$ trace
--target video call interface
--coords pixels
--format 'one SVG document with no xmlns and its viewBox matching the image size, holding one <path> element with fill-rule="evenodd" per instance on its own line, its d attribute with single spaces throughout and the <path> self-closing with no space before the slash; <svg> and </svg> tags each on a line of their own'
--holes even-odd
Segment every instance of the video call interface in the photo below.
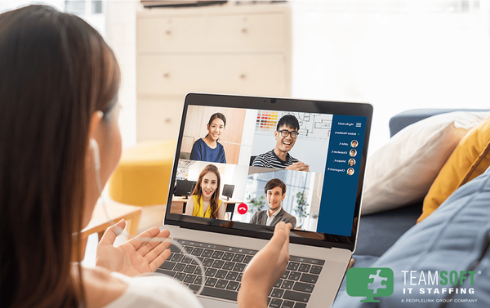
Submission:
<svg viewBox="0 0 490 308">
<path fill-rule="evenodd" d="M 363 151 L 366 122 L 366 117 L 311 113 L 198 106 L 188 106 L 171 206 L 169 213 L 199 217 L 204 221 L 212 219 L 244 223 L 252 226 L 256 225 L 272 228 L 281 221 L 291 224 L 294 230 L 346 236 L 351 236 L 358 187 L 361 159 Z"/>
</svg>

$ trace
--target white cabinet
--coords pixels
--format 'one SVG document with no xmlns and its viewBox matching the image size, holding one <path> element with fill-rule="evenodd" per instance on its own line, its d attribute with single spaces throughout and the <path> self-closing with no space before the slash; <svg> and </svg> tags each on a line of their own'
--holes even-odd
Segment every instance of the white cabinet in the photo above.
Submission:
<svg viewBox="0 0 490 308">
<path fill-rule="evenodd" d="M 229 5 L 194 8 L 164 8 L 147 10 L 137 13 L 137 77 L 137 141 L 176 139 L 180 125 L 183 100 L 188 92 L 201 92 L 286 97 L 290 96 L 291 82 L 291 8 L 286 4 Z"/>
</svg>

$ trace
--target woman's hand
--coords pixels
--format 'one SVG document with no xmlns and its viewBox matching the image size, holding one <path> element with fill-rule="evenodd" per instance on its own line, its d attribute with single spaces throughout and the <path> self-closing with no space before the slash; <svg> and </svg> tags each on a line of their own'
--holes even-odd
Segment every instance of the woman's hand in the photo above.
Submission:
<svg viewBox="0 0 490 308">
<path fill-rule="evenodd" d="M 148 230 L 122 244 L 117 247 L 113 245 L 116 238 L 119 233 L 118 231 L 124 229 L 126 222 L 122 219 L 120 222 L 108 228 L 104 234 L 97 248 L 96 259 L 96 265 L 104 267 L 111 271 L 118 272 L 130 276 L 135 276 L 142 273 L 153 272 L 170 256 L 170 250 L 168 249 L 171 243 L 163 240 L 168 238 L 171 233 L 167 230 L 160 231 L 157 227 Z M 150 239 L 154 240 L 148 241 Z"/>
<path fill-rule="evenodd" d="M 260 250 L 250 262 L 245 271 L 242 278 L 242 282 L 238 296 L 238 301 L 239 307 L 267 307 L 267 298 L 273 286 L 285 271 L 289 256 L 288 250 L 289 242 L 289 236 L 291 225 L 280 221 L 275 228 L 274 234 L 270 241 L 264 248 Z"/>
</svg>

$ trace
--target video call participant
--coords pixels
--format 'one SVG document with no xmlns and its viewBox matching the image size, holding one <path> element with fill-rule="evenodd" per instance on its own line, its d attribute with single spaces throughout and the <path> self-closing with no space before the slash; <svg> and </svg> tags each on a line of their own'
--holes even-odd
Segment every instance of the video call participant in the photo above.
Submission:
<svg viewBox="0 0 490 308">
<path fill-rule="evenodd" d="M 224 219 L 226 208 L 227 207 L 222 205 L 222 200 L 220 200 L 220 173 L 215 165 L 209 164 L 201 172 L 195 187 L 192 193 L 192 198 L 190 198 L 186 206 L 185 215 L 192 215 L 192 216 L 218 219 Z"/>
<path fill-rule="evenodd" d="M 288 153 L 293 147 L 296 141 L 298 135 L 299 125 L 297 118 L 293 115 L 285 115 L 279 120 L 274 134 L 276 141 L 275 148 L 269 152 L 257 156 L 253 161 L 252 166 L 257 167 L 274 168 L 278 168 L 290 170 L 305 171 L 309 171 L 309 165 L 306 164 L 293 157 Z"/>
<path fill-rule="evenodd" d="M 208 134 L 203 138 L 201 138 L 194 142 L 191 152 L 190 157 L 191 160 L 200 161 L 214 162 L 219 163 L 226 163 L 225 151 L 222 145 L 218 141 L 224 130 L 226 125 L 226 120 L 225 116 L 221 113 L 214 113 L 210 118 L 207 125 Z"/>
<path fill-rule="evenodd" d="M 287 212 L 282 208 L 281 204 L 285 197 L 286 191 L 286 186 L 282 180 L 278 179 L 272 179 L 265 184 L 264 190 L 266 197 L 268 208 L 267 210 L 260 211 L 255 213 L 252 218 L 250 222 L 252 224 L 264 225 L 269 226 L 274 226 L 278 223 L 282 221 L 286 223 L 290 223 L 294 229 L 296 222 L 296 218 Z"/>
</svg>

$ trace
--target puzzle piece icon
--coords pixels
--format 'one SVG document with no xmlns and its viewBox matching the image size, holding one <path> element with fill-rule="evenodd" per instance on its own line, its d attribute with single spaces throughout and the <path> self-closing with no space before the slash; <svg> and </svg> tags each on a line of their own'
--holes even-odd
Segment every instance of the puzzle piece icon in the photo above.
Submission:
<svg viewBox="0 0 490 308">
<path fill-rule="evenodd" d="M 385 289 L 387 288 L 386 284 L 382 284 L 383 281 L 387 281 L 389 279 L 386 277 L 380 277 L 379 275 L 381 272 L 381 270 L 377 270 L 377 274 L 375 275 L 370 274 L 369 279 L 373 279 L 373 281 L 372 283 L 368 283 L 368 289 L 372 289 L 373 290 L 373 294 L 377 294 L 378 289 Z"/>
</svg>

